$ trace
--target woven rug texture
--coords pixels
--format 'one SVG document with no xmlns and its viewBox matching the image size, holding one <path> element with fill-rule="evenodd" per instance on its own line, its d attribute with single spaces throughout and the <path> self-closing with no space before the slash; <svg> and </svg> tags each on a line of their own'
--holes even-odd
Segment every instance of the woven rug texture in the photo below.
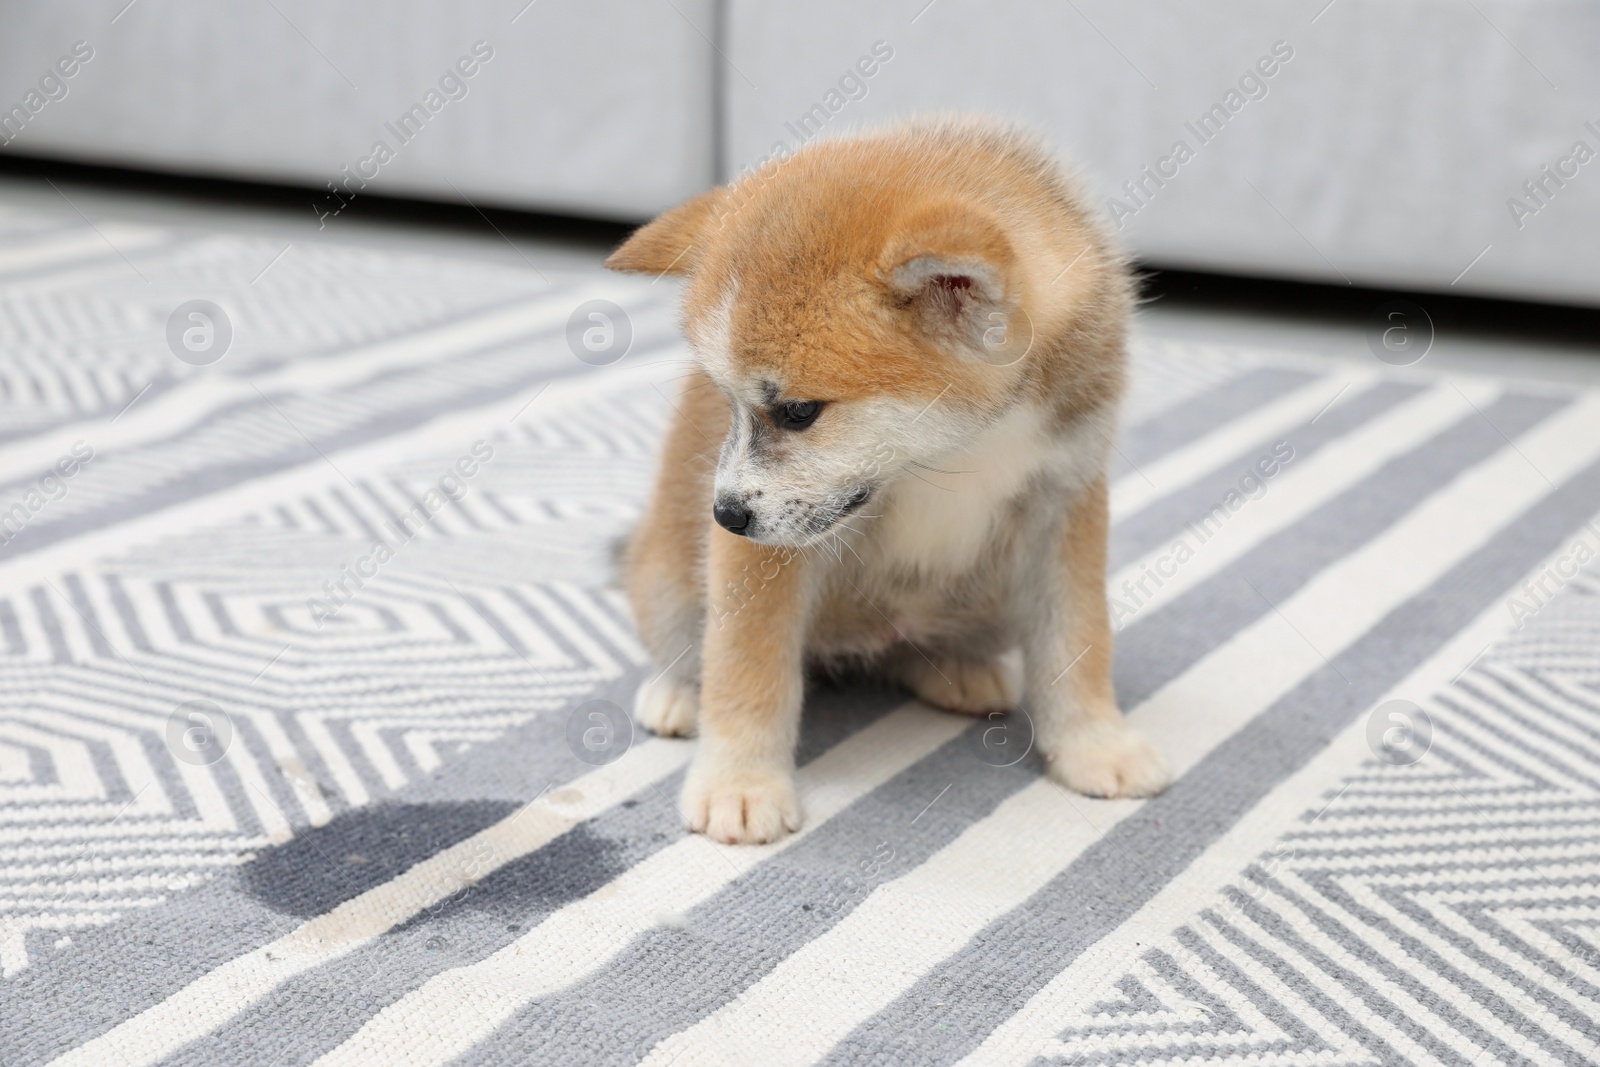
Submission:
<svg viewBox="0 0 1600 1067">
<path fill-rule="evenodd" d="M 651 674 L 611 571 L 610 546 L 639 516 L 686 364 L 671 285 L 152 227 L 72 224 L 15 213 L 0 215 L 0 1057 L 3 1065 L 428 1064 L 1259 1064 L 1574 1065 L 1600 1063 L 1600 565 L 1600 393 L 1142 337 L 1115 455 L 1109 595 L 1118 626 L 1115 678 L 1121 705 L 1175 764 L 1176 784 L 1150 801 L 1089 800 L 1046 780 L 1018 717 L 1002 725 L 934 712 L 892 688 L 818 686 L 808 694 L 800 756 L 804 830 L 769 847 L 729 848 L 685 832 L 673 804 L 694 742 L 653 738 L 627 721 L 633 690 Z"/>
</svg>

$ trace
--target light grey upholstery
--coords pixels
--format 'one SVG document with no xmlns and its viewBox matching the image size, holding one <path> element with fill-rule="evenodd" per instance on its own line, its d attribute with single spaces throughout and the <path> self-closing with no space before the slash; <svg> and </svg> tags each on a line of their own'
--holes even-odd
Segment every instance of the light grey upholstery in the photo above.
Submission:
<svg viewBox="0 0 1600 1067">
<path fill-rule="evenodd" d="M 220 4 L 199 0 L 85 2 L 0 5 L 0 106 L 10 108 L 78 41 L 87 41 L 94 55 L 67 83 L 67 95 L 42 107 L 1 151 L 323 187 L 373 155 L 375 142 L 385 141 L 396 156 L 378 169 L 369 191 L 629 219 L 648 217 L 712 182 L 712 0 L 639 3 L 634 0 L 473 0 L 334 3 L 300 0 Z M 492 53 L 453 101 L 439 88 L 440 79 L 481 40 Z M 389 128 L 432 90 L 445 102 L 405 145 Z"/>
</svg>

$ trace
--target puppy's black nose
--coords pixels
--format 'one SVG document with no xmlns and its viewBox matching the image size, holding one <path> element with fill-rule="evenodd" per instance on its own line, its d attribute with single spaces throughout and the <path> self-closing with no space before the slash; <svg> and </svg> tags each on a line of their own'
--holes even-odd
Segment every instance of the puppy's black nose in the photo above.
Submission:
<svg viewBox="0 0 1600 1067">
<path fill-rule="evenodd" d="M 719 500 L 715 503 L 713 511 L 716 522 L 724 528 L 732 532 L 743 535 L 748 527 L 751 516 L 749 509 L 739 504 Z"/>
</svg>

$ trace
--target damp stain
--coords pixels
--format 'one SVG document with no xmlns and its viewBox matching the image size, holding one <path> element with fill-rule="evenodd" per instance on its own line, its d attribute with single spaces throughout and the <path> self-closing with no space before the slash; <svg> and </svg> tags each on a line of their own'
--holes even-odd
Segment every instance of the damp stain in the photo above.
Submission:
<svg viewBox="0 0 1600 1067">
<path fill-rule="evenodd" d="M 466 912 L 485 914 L 500 922 L 521 926 L 537 921 L 536 917 L 594 893 L 626 871 L 631 864 L 624 843 L 596 834 L 588 824 L 579 824 L 537 850 L 492 871 L 476 883 L 426 909 L 393 929 L 398 933 Z"/>
<path fill-rule="evenodd" d="M 319 915 L 402 874 L 406 870 L 509 816 L 519 806 L 513 803 L 486 800 L 405 804 L 377 804 L 341 813 L 322 826 L 306 828 L 287 842 L 261 851 L 238 872 L 242 888 L 271 909 L 304 918 Z"/>
</svg>

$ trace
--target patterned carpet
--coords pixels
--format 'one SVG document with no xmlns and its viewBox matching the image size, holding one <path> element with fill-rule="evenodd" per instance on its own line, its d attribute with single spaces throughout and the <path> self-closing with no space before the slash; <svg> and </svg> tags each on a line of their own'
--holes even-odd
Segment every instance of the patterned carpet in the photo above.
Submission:
<svg viewBox="0 0 1600 1067">
<path fill-rule="evenodd" d="M 685 352 L 674 331 L 674 291 L 663 285 L 100 223 L 70 224 L 0 213 L 0 1064 L 191 1064 L 1594 1064 L 1600 1052 L 1600 567 L 1600 395 L 1194 344 L 1141 342 L 1115 470 L 1111 575 L 1120 700 L 1181 773 L 1171 791 L 1149 802 L 1086 800 L 1041 779 L 1035 756 L 998 760 L 979 723 L 930 711 L 887 689 L 818 690 L 809 697 L 801 754 L 806 829 L 776 845 L 735 850 L 684 833 L 671 803 L 693 744 L 634 734 L 621 711 L 648 670 L 608 571 L 608 546 L 640 510 Z"/>
</svg>

